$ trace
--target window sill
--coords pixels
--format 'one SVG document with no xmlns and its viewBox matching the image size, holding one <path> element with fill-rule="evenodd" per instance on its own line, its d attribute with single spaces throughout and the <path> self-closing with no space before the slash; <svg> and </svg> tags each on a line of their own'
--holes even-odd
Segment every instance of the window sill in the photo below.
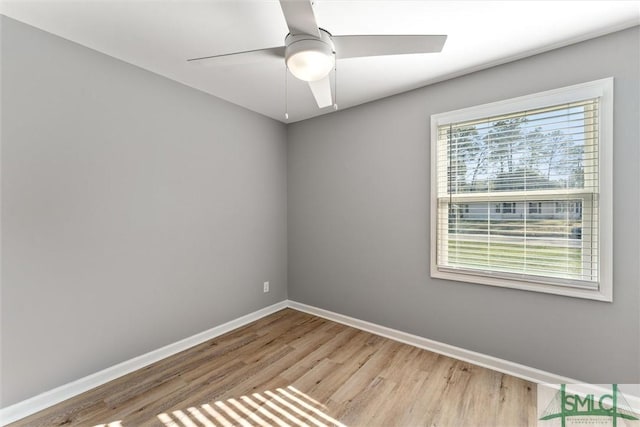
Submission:
<svg viewBox="0 0 640 427">
<path fill-rule="evenodd" d="M 602 283 L 598 289 L 589 289 L 523 281 L 519 281 L 514 279 L 508 279 L 497 277 L 491 277 L 473 274 L 461 273 L 446 271 L 442 271 L 432 267 L 431 272 L 431 277 L 439 279 L 451 280 L 476 284 L 492 286 L 529 291 L 559 295 L 570 297 L 586 299 L 607 302 L 612 302 L 612 296 L 611 287 L 602 286 Z"/>
</svg>

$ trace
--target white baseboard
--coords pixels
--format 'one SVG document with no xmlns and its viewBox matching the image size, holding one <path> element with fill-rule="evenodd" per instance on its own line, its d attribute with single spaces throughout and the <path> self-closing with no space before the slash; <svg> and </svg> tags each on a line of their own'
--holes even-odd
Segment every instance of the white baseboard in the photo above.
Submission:
<svg viewBox="0 0 640 427">
<path fill-rule="evenodd" d="M 476 365 L 487 368 L 529 381 L 541 384 L 562 384 L 583 383 L 581 381 L 561 376 L 523 365 L 439 342 L 351 317 L 290 300 L 286 302 L 290 308 L 311 314 L 387 338 L 450 357 Z"/>
<path fill-rule="evenodd" d="M 4 426 L 10 423 L 26 417 L 32 414 L 120 377 L 211 339 L 231 331 L 280 310 L 288 307 L 287 301 L 282 301 L 192 336 L 105 369 L 30 398 L 7 407 L 0 409 L 0 425 Z"/>
</svg>

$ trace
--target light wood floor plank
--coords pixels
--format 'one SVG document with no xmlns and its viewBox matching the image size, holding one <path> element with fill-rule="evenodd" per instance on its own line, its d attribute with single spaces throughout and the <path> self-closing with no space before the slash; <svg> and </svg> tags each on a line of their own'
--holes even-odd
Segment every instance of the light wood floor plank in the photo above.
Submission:
<svg viewBox="0 0 640 427">
<path fill-rule="evenodd" d="M 316 427 L 333 426 L 492 426 L 535 426 L 535 385 L 526 381 L 380 337 L 340 324 L 290 309 L 285 309 L 103 385 L 17 422 L 10 426 L 109 426 L 157 426 L 161 427 L 302 426 Z"/>
</svg>

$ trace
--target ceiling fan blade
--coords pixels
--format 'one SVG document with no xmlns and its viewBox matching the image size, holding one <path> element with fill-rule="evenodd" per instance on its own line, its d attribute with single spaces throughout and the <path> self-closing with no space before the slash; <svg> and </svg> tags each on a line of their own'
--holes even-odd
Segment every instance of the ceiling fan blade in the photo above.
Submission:
<svg viewBox="0 0 640 427">
<path fill-rule="evenodd" d="M 320 34 L 312 6 L 312 5 L 310 0 L 280 0 L 280 4 L 288 27 L 291 35 L 309 34 L 319 38 Z"/>
<path fill-rule="evenodd" d="M 316 81 L 310 81 L 309 86 L 317 103 L 319 108 L 323 108 L 331 106 L 333 103 L 330 78 L 328 75 L 326 77 L 320 80 Z"/>
<path fill-rule="evenodd" d="M 349 35 L 347 36 L 332 36 L 332 40 L 335 46 L 337 59 L 360 57 L 403 54 L 415 54 L 441 52 L 447 37 L 446 35 Z"/>
<path fill-rule="evenodd" d="M 277 58 L 280 59 L 284 58 L 284 53 L 285 49 L 283 46 L 277 47 L 262 49 L 246 51 L 234 53 L 195 58 L 189 59 L 186 61 L 206 65 L 220 65 L 224 66 L 235 65 L 241 65 L 254 63 L 269 59 Z"/>
</svg>

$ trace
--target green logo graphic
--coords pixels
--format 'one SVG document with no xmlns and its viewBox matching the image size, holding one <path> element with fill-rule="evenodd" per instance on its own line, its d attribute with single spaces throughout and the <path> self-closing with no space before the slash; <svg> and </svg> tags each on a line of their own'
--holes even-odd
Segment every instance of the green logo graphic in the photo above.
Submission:
<svg viewBox="0 0 640 427">
<path fill-rule="evenodd" d="M 540 420 L 543 421 L 560 418 L 562 427 L 566 427 L 567 418 L 574 417 L 607 417 L 611 418 L 613 427 L 617 427 L 618 418 L 633 421 L 639 419 L 633 411 L 616 384 L 612 384 L 611 394 L 607 392 L 598 396 L 594 394 L 588 394 L 584 395 L 569 393 L 566 389 L 566 384 L 562 384 L 559 391 L 556 394 L 543 413 Z"/>
</svg>

